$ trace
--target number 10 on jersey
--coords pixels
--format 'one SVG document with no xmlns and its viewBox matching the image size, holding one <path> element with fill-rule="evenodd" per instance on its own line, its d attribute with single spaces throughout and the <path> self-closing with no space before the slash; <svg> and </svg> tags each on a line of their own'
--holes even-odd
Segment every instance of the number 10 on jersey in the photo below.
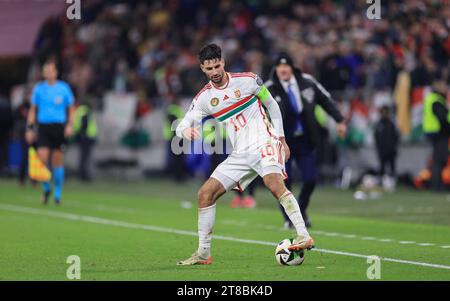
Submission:
<svg viewBox="0 0 450 301">
<path fill-rule="evenodd" d="M 234 127 L 235 132 L 239 131 L 242 128 L 247 124 L 247 121 L 245 117 L 241 112 L 240 114 L 236 115 L 236 116 L 231 118 L 230 121 L 230 122 Z"/>
</svg>

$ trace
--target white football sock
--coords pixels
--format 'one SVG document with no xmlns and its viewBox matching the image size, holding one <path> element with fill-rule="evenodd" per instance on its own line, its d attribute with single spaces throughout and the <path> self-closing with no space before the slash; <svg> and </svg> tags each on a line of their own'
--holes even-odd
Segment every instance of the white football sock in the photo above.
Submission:
<svg viewBox="0 0 450 301">
<path fill-rule="evenodd" d="M 198 227 L 199 245 L 198 252 L 201 257 L 210 257 L 210 252 L 212 235 L 212 231 L 215 221 L 216 208 L 216 204 L 213 205 L 208 207 L 203 208 L 199 208 L 198 214 Z"/>
<path fill-rule="evenodd" d="M 279 201 L 285 210 L 285 211 L 295 228 L 298 235 L 309 237 L 300 209 L 297 201 L 291 192 L 288 189 L 279 199 Z"/>
</svg>

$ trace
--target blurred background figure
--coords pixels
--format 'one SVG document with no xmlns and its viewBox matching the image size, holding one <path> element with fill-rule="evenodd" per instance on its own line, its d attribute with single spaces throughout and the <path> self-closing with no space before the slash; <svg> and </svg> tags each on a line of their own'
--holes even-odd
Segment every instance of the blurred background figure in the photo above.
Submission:
<svg viewBox="0 0 450 301">
<path fill-rule="evenodd" d="M 168 176 L 174 178 L 178 182 L 185 180 L 187 176 L 185 157 L 184 153 L 175 154 L 172 149 L 172 139 L 175 135 L 175 131 L 176 125 L 174 122 L 183 118 L 184 114 L 184 109 L 180 105 L 178 101 L 174 100 L 173 102 L 168 105 L 165 110 L 165 117 L 163 129 L 163 133 L 165 141 L 165 171 Z"/>
<path fill-rule="evenodd" d="M 11 130 L 13 126 L 13 113 L 11 107 L 10 102 L 8 98 L 4 97 L 0 94 L 0 176 L 6 176 L 9 170 L 9 156 L 8 152 L 9 148 L 9 142 L 11 138 Z"/>
<path fill-rule="evenodd" d="M 24 186 L 28 177 L 28 151 L 29 145 L 25 138 L 25 135 L 27 127 L 27 118 L 30 107 L 31 89 L 30 87 L 27 87 L 24 93 L 25 95 L 22 102 L 16 109 L 14 112 L 14 134 L 15 140 L 20 144 L 21 150 L 21 157 L 18 175 L 19 186 Z"/>
<path fill-rule="evenodd" d="M 376 148 L 379 162 L 379 176 L 382 177 L 386 175 L 395 178 L 396 176 L 396 163 L 399 140 L 399 134 L 397 128 L 395 124 L 391 119 L 389 107 L 385 105 L 380 108 L 380 120 L 376 123 L 374 132 Z M 389 172 L 387 174 L 387 167 L 389 168 Z"/>
<path fill-rule="evenodd" d="M 450 115 L 448 110 L 446 97 L 448 92 L 448 88 L 446 79 L 442 73 L 437 73 L 432 84 L 432 92 L 427 95 L 424 102 L 423 115 L 423 130 L 430 142 L 432 147 L 433 162 L 432 165 L 432 176 L 431 185 L 432 189 L 439 191 L 444 188 L 441 178 L 442 171 L 447 162 L 449 151 L 448 153 L 450 132 Z"/>
<path fill-rule="evenodd" d="M 325 138 L 321 136 L 320 125 L 316 117 L 316 105 L 320 105 L 337 123 L 337 129 L 341 137 L 345 136 L 346 128 L 343 117 L 337 108 L 329 93 L 311 76 L 294 67 L 292 58 L 285 52 L 279 54 L 275 62 L 270 81 L 267 84 L 268 89 L 279 105 L 282 113 L 283 123 L 286 139 L 291 151 L 290 158 L 286 163 L 286 171 L 289 177 L 287 181 L 287 187 L 291 190 L 292 182 L 292 166 L 294 161 L 301 172 L 302 180 L 302 187 L 298 199 L 299 204 L 306 226 L 311 227 L 312 223 L 306 212 L 317 181 L 316 158 L 316 148 L 320 140 Z M 281 204 L 280 209 L 283 214 L 286 229 L 292 227 L 286 214 Z"/>
<path fill-rule="evenodd" d="M 90 171 L 91 167 L 92 151 L 96 141 L 97 133 L 97 125 L 90 105 L 86 103 L 82 103 L 77 105 L 74 115 L 73 128 L 73 138 L 79 149 L 78 174 L 78 178 L 82 181 L 89 182 L 93 179 Z"/>
</svg>

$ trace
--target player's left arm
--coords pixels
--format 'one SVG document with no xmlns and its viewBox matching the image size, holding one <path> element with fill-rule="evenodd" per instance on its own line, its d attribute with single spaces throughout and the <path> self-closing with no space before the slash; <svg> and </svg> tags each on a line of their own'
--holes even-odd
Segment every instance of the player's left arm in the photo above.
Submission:
<svg viewBox="0 0 450 301">
<path fill-rule="evenodd" d="M 273 125 L 278 137 L 280 138 L 284 138 L 284 131 L 281 111 L 277 103 L 265 85 L 262 85 L 257 95 L 267 110 L 270 116 Z"/>
<path fill-rule="evenodd" d="M 285 153 L 285 161 L 289 160 L 290 154 L 290 150 L 285 140 L 282 116 L 280 109 L 277 103 L 267 88 L 262 82 L 260 78 L 257 78 L 256 82 L 259 87 L 256 94 L 263 104 L 267 110 L 269 114 L 276 133 L 283 145 Z"/>
</svg>

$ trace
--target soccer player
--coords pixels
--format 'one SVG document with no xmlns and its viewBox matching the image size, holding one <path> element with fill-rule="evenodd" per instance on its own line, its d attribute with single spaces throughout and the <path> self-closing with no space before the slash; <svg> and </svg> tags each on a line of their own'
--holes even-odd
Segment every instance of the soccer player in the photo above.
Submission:
<svg viewBox="0 0 450 301">
<path fill-rule="evenodd" d="M 68 84 L 62 81 L 57 79 L 58 73 L 57 67 L 55 61 L 48 61 L 43 66 L 42 73 L 45 80 L 36 84 L 32 92 L 31 107 L 28 116 L 27 123 L 26 139 L 30 145 L 35 140 L 33 128 L 38 125 L 38 138 L 37 136 L 38 156 L 48 168 L 51 162 L 52 169 L 52 176 L 54 183 L 54 198 L 55 204 L 60 205 L 64 176 L 63 153 L 67 138 L 72 135 L 72 127 L 75 108 L 74 107 L 74 96 Z M 44 191 L 41 200 L 42 204 L 47 204 L 51 191 L 51 187 L 49 182 L 44 182 L 43 187 Z"/>
<path fill-rule="evenodd" d="M 213 43 L 203 47 L 198 54 L 201 69 L 210 81 L 200 91 L 195 97 L 188 111 L 176 129 L 177 136 L 189 139 L 197 139 L 201 137 L 199 129 L 202 119 L 211 115 L 225 126 L 233 148 L 232 152 L 214 171 L 209 178 L 198 191 L 198 226 L 199 246 L 192 256 L 176 264 L 181 265 L 212 264 L 211 243 L 213 227 L 215 222 L 216 206 L 216 200 L 226 192 L 232 189 L 244 190 L 258 175 L 262 177 L 265 185 L 285 209 L 297 232 L 297 236 L 290 250 L 312 249 L 314 243 L 305 226 L 297 201 L 293 195 L 285 186 L 283 181 L 286 175 L 284 171 L 284 164 L 289 155 L 289 149 L 285 142 L 280 110 L 277 104 L 259 77 L 253 73 L 230 73 L 225 71 L 225 62 L 221 55 L 221 48 Z M 269 122 L 262 105 L 265 105 L 273 123 Z"/>
</svg>

